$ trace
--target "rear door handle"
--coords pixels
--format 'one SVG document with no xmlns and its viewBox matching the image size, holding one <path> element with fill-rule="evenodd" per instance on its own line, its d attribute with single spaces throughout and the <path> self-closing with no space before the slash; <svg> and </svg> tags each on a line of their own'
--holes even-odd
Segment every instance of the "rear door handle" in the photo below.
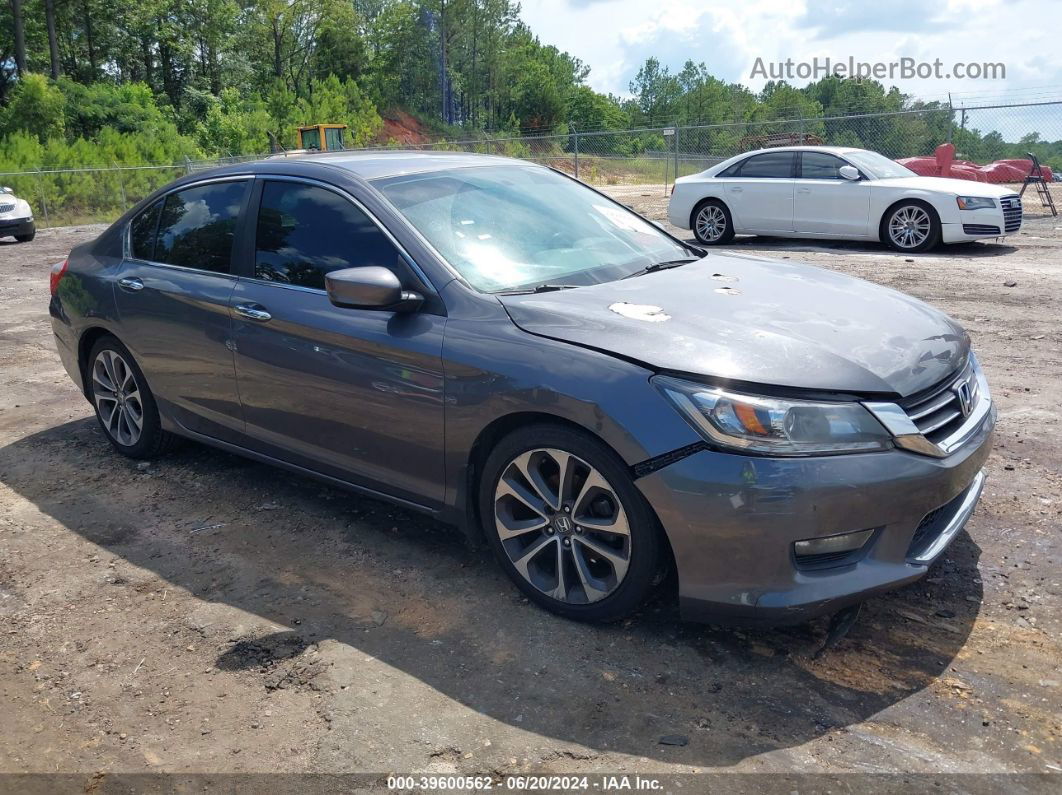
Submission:
<svg viewBox="0 0 1062 795">
<path fill-rule="evenodd" d="M 802 187 L 804 188 L 799 188 L 797 192 L 800 193 L 804 194 L 812 192 L 810 188 Z"/>
<path fill-rule="evenodd" d="M 234 311 L 241 316 L 259 322 L 265 322 L 271 320 L 271 314 L 259 305 L 255 304 L 240 304 L 233 307 Z"/>
<path fill-rule="evenodd" d="M 118 280 L 118 284 L 121 289 L 131 292 L 136 292 L 144 289 L 144 284 L 139 278 L 131 277 L 123 277 Z"/>
<path fill-rule="evenodd" d="M 742 192 L 743 188 L 736 186 L 735 187 L 731 187 L 731 192 L 738 193 Z"/>
</svg>

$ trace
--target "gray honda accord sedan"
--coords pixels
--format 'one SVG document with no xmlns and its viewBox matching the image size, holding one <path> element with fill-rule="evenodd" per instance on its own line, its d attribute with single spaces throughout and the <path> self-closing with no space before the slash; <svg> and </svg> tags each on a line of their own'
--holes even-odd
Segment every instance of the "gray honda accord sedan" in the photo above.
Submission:
<svg viewBox="0 0 1062 795">
<path fill-rule="evenodd" d="M 537 604 L 569 618 L 608 620 L 629 613 L 675 568 L 683 616 L 696 620 L 790 623 L 838 610 L 921 577 L 964 526 L 980 495 L 995 415 L 988 388 L 964 330 L 946 315 L 906 295 L 833 272 L 792 262 L 704 252 L 671 236 L 615 201 L 554 170 L 511 159 L 459 154 L 390 152 L 279 158 L 190 175 L 154 193 L 52 270 L 50 310 L 59 354 L 117 452 L 136 458 L 156 456 L 182 436 L 425 512 L 486 541 L 515 585 Z"/>
</svg>

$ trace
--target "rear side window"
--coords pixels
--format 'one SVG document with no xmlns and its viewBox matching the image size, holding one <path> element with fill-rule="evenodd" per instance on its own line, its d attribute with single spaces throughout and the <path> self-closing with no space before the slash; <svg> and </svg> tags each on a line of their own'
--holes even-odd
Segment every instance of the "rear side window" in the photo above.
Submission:
<svg viewBox="0 0 1062 795">
<path fill-rule="evenodd" d="M 153 259 L 158 262 L 179 266 L 223 273 L 230 273 L 235 228 L 248 182 L 236 182 L 214 183 L 172 193 L 167 196 L 163 205 Z"/>
<path fill-rule="evenodd" d="M 841 179 L 838 169 L 848 163 L 830 154 L 818 152 L 802 152 L 801 157 L 802 164 L 801 169 L 802 178 L 809 179 Z"/>
<path fill-rule="evenodd" d="M 324 290 L 326 273 L 343 268 L 376 265 L 395 270 L 401 276 L 398 251 L 386 236 L 366 214 L 348 200 L 330 190 L 298 183 L 277 181 L 264 183 L 256 230 L 255 275 L 258 279 Z"/>
<path fill-rule="evenodd" d="M 130 226 L 130 253 L 133 258 L 145 260 L 153 260 L 157 227 L 163 200 L 159 200 L 133 220 Z"/>
<path fill-rule="evenodd" d="M 740 161 L 732 165 L 718 174 L 717 177 L 733 177 L 739 174 L 741 167 L 745 161 Z"/>
<path fill-rule="evenodd" d="M 767 153 L 754 156 L 743 162 L 739 174 L 742 178 L 792 178 L 793 152 L 786 151 Z"/>
</svg>

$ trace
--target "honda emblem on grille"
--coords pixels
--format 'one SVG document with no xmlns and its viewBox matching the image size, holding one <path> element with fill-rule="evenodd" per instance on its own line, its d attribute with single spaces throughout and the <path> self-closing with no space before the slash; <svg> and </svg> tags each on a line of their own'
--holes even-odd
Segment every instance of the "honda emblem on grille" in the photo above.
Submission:
<svg viewBox="0 0 1062 795">
<path fill-rule="evenodd" d="M 972 392 L 968 381 L 963 381 L 954 387 L 954 391 L 959 401 L 961 413 L 963 417 L 968 417 L 972 409 Z"/>
</svg>

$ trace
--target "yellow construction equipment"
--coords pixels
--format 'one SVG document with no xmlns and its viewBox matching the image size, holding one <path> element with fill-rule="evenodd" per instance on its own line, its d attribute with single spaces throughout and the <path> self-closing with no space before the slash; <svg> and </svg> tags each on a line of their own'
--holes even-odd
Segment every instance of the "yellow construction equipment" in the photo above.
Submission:
<svg viewBox="0 0 1062 795">
<path fill-rule="evenodd" d="M 344 144 L 344 134 L 348 126 L 344 124 L 319 124 L 317 125 L 303 126 L 298 128 L 299 148 L 304 150 L 329 151 L 337 151 L 346 148 Z"/>
</svg>

